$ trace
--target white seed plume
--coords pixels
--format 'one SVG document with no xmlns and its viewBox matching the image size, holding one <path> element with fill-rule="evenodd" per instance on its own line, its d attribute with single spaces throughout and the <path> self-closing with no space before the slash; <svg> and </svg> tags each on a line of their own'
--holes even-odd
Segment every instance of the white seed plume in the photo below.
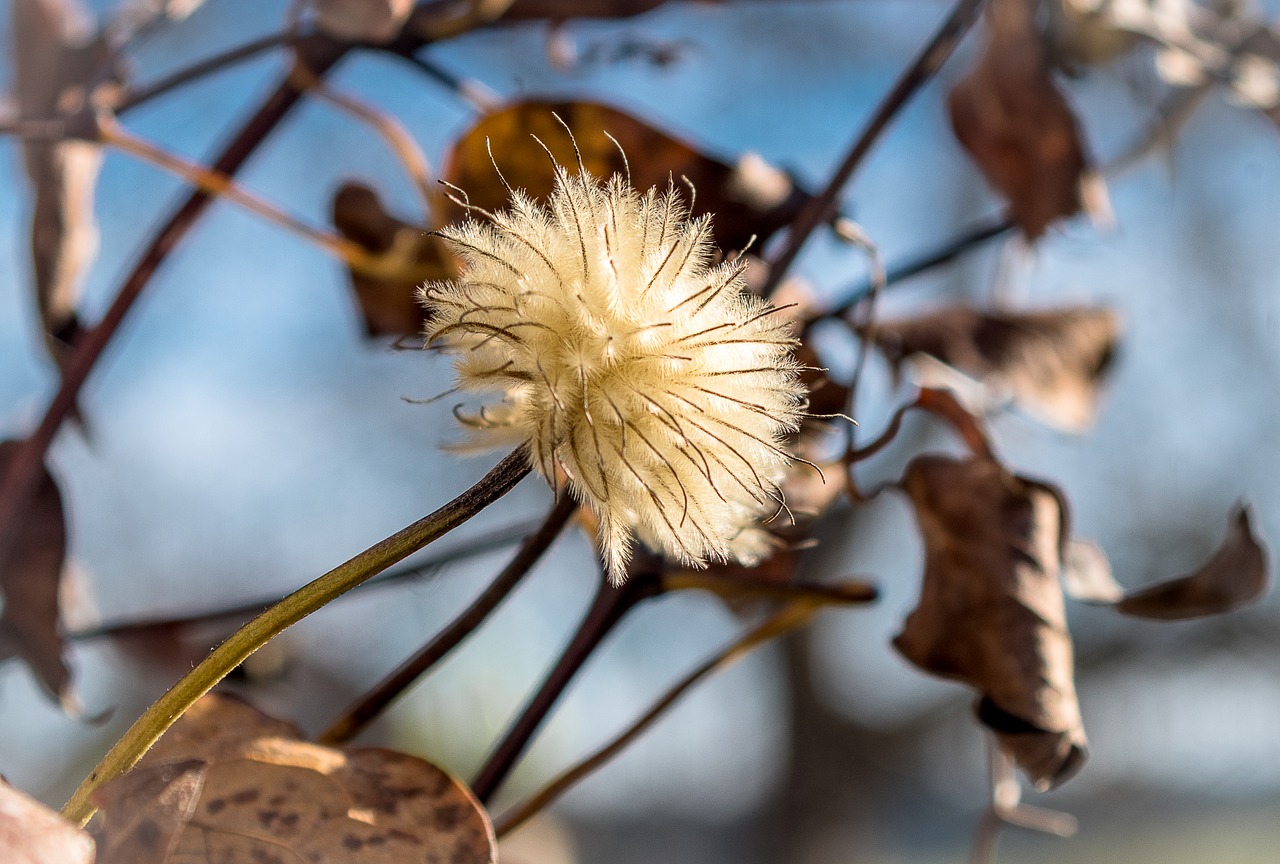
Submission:
<svg viewBox="0 0 1280 864">
<path fill-rule="evenodd" d="M 784 436 L 798 427 L 806 402 L 787 325 L 768 303 L 746 292 L 740 261 L 713 265 L 709 218 L 692 219 L 675 191 L 638 194 L 617 174 L 607 184 L 557 168 L 557 184 L 546 207 L 513 190 L 510 210 L 447 228 L 442 233 L 465 261 L 459 280 L 425 285 L 421 296 L 433 314 L 427 337 L 454 354 L 459 390 L 505 392 L 504 400 L 458 419 L 473 430 L 472 445 L 487 446 L 529 440 L 533 468 L 554 484 L 558 465 L 576 497 L 596 513 L 607 571 L 615 582 L 622 580 L 634 537 L 689 566 L 732 560 L 752 565 L 769 551 L 768 534 L 758 526 L 783 507 L 778 485 L 791 458 L 784 448 Z"/>
</svg>

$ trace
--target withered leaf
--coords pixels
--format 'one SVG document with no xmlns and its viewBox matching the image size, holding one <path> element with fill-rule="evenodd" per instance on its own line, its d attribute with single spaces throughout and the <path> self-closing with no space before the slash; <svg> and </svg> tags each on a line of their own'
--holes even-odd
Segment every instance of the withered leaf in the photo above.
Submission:
<svg viewBox="0 0 1280 864">
<path fill-rule="evenodd" d="M 911 460 L 899 484 L 911 499 L 925 547 L 925 566 L 920 599 L 893 643 L 903 656 L 923 670 L 967 683 L 981 693 L 977 717 L 995 733 L 1000 743 L 1039 788 L 1050 788 L 1070 778 L 1086 759 L 1087 743 L 1074 685 L 1072 641 L 1066 627 L 1063 592 L 1059 580 L 1061 536 L 1065 518 L 1061 496 L 1049 486 L 1014 475 L 993 458 L 923 455 Z"/>
<path fill-rule="evenodd" d="M 1125 615 L 1156 620 L 1183 620 L 1228 612 L 1252 603 L 1266 592 L 1269 570 L 1267 550 L 1254 535 L 1248 508 L 1240 505 L 1229 517 L 1227 533 L 1221 545 L 1206 563 L 1191 573 L 1126 592 L 1113 578 L 1104 558 L 1097 554 L 1091 560 L 1068 567 L 1064 574 L 1068 592 L 1077 599 L 1111 607 Z"/>
<path fill-rule="evenodd" d="M 1056 220 L 1073 215 L 1081 210 L 1081 181 L 1087 164 L 1074 115 L 1051 77 L 1045 43 L 1035 24 L 1035 0 L 994 0 L 986 15 L 987 44 L 977 64 L 949 93 L 949 111 L 955 135 L 992 185 L 1008 200 L 1013 217 L 1027 238 L 1036 239 Z"/>
<path fill-rule="evenodd" d="M 88 834 L 65 820 L 56 812 L 0 780 L 0 848 L 5 864 L 91 864 L 94 860 L 94 842 Z"/>
<path fill-rule="evenodd" d="M 426 228 L 399 219 L 388 212 L 373 189 L 355 182 L 346 182 L 339 188 L 332 202 L 333 223 L 340 234 L 378 255 L 383 265 L 376 274 L 348 268 L 356 300 L 362 314 L 367 336 L 412 334 L 422 332 L 426 312 L 417 297 L 417 288 L 426 282 L 449 279 L 456 274 L 453 258 L 438 237 L 428 233 Z"/>
<path fill-rule="evenodd" d="M 989 399 L 1009 394 L 1030 413 L 1054 427 L 1071 432 L 1083 432 L 1093 423 L 1101 385 L 1110 369 L 1118 343 L 1120 327 L 1116 313 L 1106 308 L 1081 307 L 1025 312 L 985 312 L 960 304 L 911 318 L 878 322 L 876 333 L 876 345 L 896 368 L 915 354 L 929 355 L 980 381 Z"/>
<path fill-rule="evenodd" d="M 81 279 L 97 248 L 97 228 L 94 210 L 94 191 L 102 157 L 99 146 L 83 140 L 31 140 L 22 142 L 23 161 L 34 198 L 31 227 L 31 248 L 37 305 L 52 357 L 59 362 L 63 345 L 74 339 L 79 329 L 76 310 Z M 15 95 L 20 116 L 30 119 L 68 117 L 84 110 L 92 97 L 90 89 L 112 62 L 112 52 L 104 36 L 95 33 L 91 20 L 76 0 L 14 0 L 11 9 Z"/>
<path fill-rule="evenodd" d="M 0 615 L 0 661 L 16 656 L 26 663 L 49 692 L 66 705 L 72 675 L 64 660 L 58 604 L 67 540 L 61 495 L 52 475 L 45 468 L 31 500 L 24 512 L 8 558 L 0 562 L 0 591 L 3 595 L 3 611 Z M 17 441 L 0 442 L 0 476 L 21 447 Z"/>
<path fill-rule="evenodd" d="M 744 249 L 754 234 L 760 244 L 791 222 L 809 197 L 789 176 L 751 153 L 730 164 L 702 153 L 697 148 L 618 109 L 603 104 L 584 101 L 549 101 L 533 99 L 505 105 L 484 116 L 457 140 L 445 162 L 443 177 L 465 191 L 472 204 L 493 211 L 507 208 L 509 196 L 490 159 L 490 147 L 499 169 L 513 188 L 521 188 L 535 198 L 546 199 L 554 185 L 554 167 L 546 152 L 529 136 L 534 135 L 544 143 L 559 164 L 576 174 L 578 162 L 570 137 L 554 115 L 558 115 L 571 130 L 587 170 L 601 180 L 629 170 L 633 188 L 643 191 L 655 186 L 664 190 L 670 181 L 687 194 L 681 179 L 685 176 L 697 190 L 694 214 L 714 213 L 713 238 L 724 252 Z M 446 212 L 444 222 L 456 221 L 466 214 L 456 206 Z"/>
<path fill-rule="evenodd" d="M 298 740 L 293 726 L 265 715 L 233 697 L 209 694 L 186 714 L 133 771 L 101 787 L 94 796 L 101 814 L 92 826 L 100 851 L 99 864 L 225 864 L 304 861 L 316 864 L 383 864 L 420 860 L 432 864 L 493 864 L 495 843 L 488 817 L 465 786 L 430 763 L 409 755 L 378 748 L 334 749 Z"/>
</svg>

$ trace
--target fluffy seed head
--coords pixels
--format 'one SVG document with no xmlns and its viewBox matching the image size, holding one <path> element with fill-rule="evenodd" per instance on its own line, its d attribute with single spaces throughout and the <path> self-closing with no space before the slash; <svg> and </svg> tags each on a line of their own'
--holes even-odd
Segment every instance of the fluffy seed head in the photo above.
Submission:
<svg viewBox="0 0 1280 864">
<path fill-rule="evenodd" d="M 617 174 L 605 185 L 585 173 L 574 176 L 557 167 L 557 184 L 546 207 L 513 190 L 510 210 L 447 228 L 442 233 L 464 260 L 463 274 L 455 281 L 426 285 L 421 293 L 432 314 L 428 338 L 454 354 L 459 390 L 504 392 L 504 399 L 472 416 L 454 412 L 473 432 L 471 445 L 491 446 L 528 440 L 533 467 L 553 484 L 559 467 L 576 497 L 596 513 L 607 570 L 615 582 L 623 578 L 633 538 L 690 566 L 731 559 L 751 565 L 768 551 L 768 536 L 759 523 L 782 507 L 778 486 L 790 458 L 783 445 L 804 414 L 805 395 L 792 358 L 793 339 L 774 307 L 745 291 L 742 262 L 713 265 L 709 218 L 692 219 L 676 192 L 638 194 Z"/>
</svg>

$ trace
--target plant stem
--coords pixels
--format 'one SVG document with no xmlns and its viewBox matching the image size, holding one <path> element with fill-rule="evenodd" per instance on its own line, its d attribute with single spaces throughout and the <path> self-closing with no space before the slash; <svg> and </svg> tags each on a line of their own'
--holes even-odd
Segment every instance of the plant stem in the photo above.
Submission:
<svg viewBox="0 0 1280 864">
<path fill-rule="evenodd" d="M 882 288 L 897 284 L 952 261 L 969 251 L 989 241 L 1010 234 L 1017 227 L 1010 218 L 1001 216 L 979 224 L 937 247 L 919 254 L 913 258 L 888 268 L 885 274 Z M 842 300 L 834 307 L 824 312 L 823 317 L 842 315 L 871 295 L 875 289 L 875 279 L 867 279 L 841 291 Z"/>
<path fill-rule="evenodd" d="M 633 572 L 622 585 L 616 586 L 604 579 L 585 616 L 566 649 L 514 723 L 507 731 L 472 784 L 472 791 L 481 802 L 487 803 L 504 781 L 569 682 L 603 640 L 631 609 L 642 601 L 659 593 L 661 585 L 657 567 L 643 572 Z"/>
<path fill-rule="evenodd" d="M 832 175 L 823 191 L 808 202 L 789 229 L 786 244 L 769 262 L 769 274 L 761 293 L 767 297 L 779 285 L 810 235 L 823 222 L 834 214 L 836 201 L 844 187 L 867 154 L 894 117 L 916 91 L 931 78 L 949 57 L 982 10 L 986 0 L 958 0 L 947 18 L 924 49 L 904 72 L 851 145 L 844 159 Z"/>
<path fill-rule="evenodd" d="M 433 513 L 399 531 L 286 597 L 233 634 L 156 702 L 125 733 L 79 787 L 63 809 L 64 817 L 83 825 L 96 810 L 90 798 L 98 787 L 129 770 L 176 720 L 204 694 L 266 642 L 306 616 L 464 522 L 514 487 L 530 470 L 526 444 L 513 451 L 470 489 Z"/>
<path fill-rule="evenodd" d="M 524 802 L 503 813 L 494 823 L 495 835 L 501 838 L 547 807 L 575 784 L 607 762 L 650 727 L 674 704 L 702 680 L 725 669 L 755 649 L 778 637 L 804 626 L 821 605 L 798 599 L 776 612 L 690 673 L 658 699 L 650 709 L 611 742 L 560 775 Z"/>
<path fill-rule="evenodd" d="M 567 494 L 562 494 L 537 531 L 528 537 L 510 562 L 481 595 L 440 633 L 345 712 L 316 739 L 321 744 L 336 746 L 346 743 L 357 735 L 395 699 L 478 628 L 519 583 L 559 535 L 577 509 L 577 503 Z"/>
<path fill-rule="evenodd" d="M 34 433 L 21 443 L 0 480 L 0 568 L 5 565 L 21 516 L 40 476 L 45 455 L 63 420 L 74 410 L 79 392 L 95 364 L 158 267 L 189 231 L 213 199 L 204 191 L 195 191 L 172 213 L 144 250 L 100 322 L 75 341 L 63 365 L 61 384 Z M 301 94 L 287 75 L 216 159 L 211 170 L 232 177 L 295 105 Z M 347 54 L 349 46 L 318 35 L 300 40 L 296 46 L 299 58 L 314 75 L 322 76 Z"/>
<path fill-rule="evenodd" d="M 365 584 L 365 592 L 380 587 L 387 587 L 405 579 L 420 578 L 435 574 L 448 565 L 516 544 L 536 529 L 536 525 L 522 522 L 515 525 L 475 537 L 427 558 L 385 571 Z M 241 622 L 264 611 L 277 601 L 273 598 L 269 600 L 253 600 L 217 610 L 142 619 L 106 621 L 66 633 L 62 636 L 68 643 L 121 636 L 235 618 L 239 618 Z"/>
<path fill-rule="evenodd" d="M 294 38 L 291 34 L 282 32 L 269 35 L 229 49 L 181 69 L 145 87 L 127 93 L 115 109 L 117 116 L 124 113 L 166 93 L 238 63 L 246 61 L 265 51 L 290 44 Z"/>
</svg>

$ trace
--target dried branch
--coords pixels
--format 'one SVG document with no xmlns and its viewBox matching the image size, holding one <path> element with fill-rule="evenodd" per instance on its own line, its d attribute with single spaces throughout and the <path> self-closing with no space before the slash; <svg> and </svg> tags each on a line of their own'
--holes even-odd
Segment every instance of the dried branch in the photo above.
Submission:
<svg viewBox="0 0 1280 864">
<path fill-rule="evenodd" d="M 857 168 L 895 116 L 918 90 L 941 68 L 981 12 L 986 0 L 958 0 L 951 12 L 925 48 L 914 60 L 880 104 L 864 128 L 855 139 L 844 159 L 831 176 L 822 192 L 808 202 L 791 227 L 784 247 L 769 260 L 769 275 L 761 291 L 766 297 L 776 289 L 813 231 L 835 213 L 837 199 Z"/>
<path fill-rule="evenodd" d="M 346 711 L 316 739 L 320 743 L 337 747 L 351 740 L 411 685 L 475 631 L 522 580 L 559 535 L 577 509 L 577 503 L 567 494 L 562 494 L 536 533 L 528 537 L 515 556 L 478 598 L 435 637 Z"/>
<path fill-rule="evenodd" d="M 560 775 L 524 802 L 507 811 L 494 821 L 495 835 L 503 837 L 543 810 L 579 781 L 606 763 L 642 734 L 688 692 L 704 680 L 725 669 L 757 648 L 780 636 L 803 627 L 820 607 L 805 600 L 797 600 L 771 616 L 690 673 L 656 701 L 651 708 L 611 742 Z"/>
</svg>

